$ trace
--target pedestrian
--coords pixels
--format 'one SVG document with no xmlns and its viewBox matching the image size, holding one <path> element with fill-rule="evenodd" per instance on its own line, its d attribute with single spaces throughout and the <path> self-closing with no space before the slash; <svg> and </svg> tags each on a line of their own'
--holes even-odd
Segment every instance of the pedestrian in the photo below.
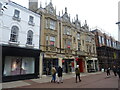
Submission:
<svg viewBox="0 0 120 90">
<path fill-rule="evenodd" d="M 77 76 L 79 79 L 79 83 L 81 81 L 80 76 L 80 71 L 79 66 L 78 64 L 75 70 L 76 76 L 76 84 L 77 82 Z"/>
<path fill-rule="evenodd" d="M 51 82 L 54 82 L 55 84 L 56 78 L 56 70 L 54 66 L 53 66 L 51 71 L 52 77 L 52 78 Z"/>
<path fill-rule="evenodd" d="M 111 76 L 110 75 L 110 68 L 107 68 L 106 73 L 107 73 L 107 77 Z"/>
<path fill-rule="evenodd" d="M 61 83 L 63 83 L 62 74 L 63 71 L 60 65 L 58 68 L 58 84 Z"/>
<path fill-rule="evenodd" d="M 118 74 L 120 80 L 120 66 L 118 66 L 117 70 L 117 74 Z"/>
<path fill-rule="evenodd" d="M 113 72 L 116 77 L 117 75 L 117 70 L 116 66 L 113 66 Z"/>
</svg>

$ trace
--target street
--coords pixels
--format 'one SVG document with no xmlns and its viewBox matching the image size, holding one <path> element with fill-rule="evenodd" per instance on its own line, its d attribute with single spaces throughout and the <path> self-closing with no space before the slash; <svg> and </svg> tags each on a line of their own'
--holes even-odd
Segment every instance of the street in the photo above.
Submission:
<svg viewBox="0 0 120 90">
<path fill-rule="evenodd" d="M 118 80 L 120 82 L 120 81 L 117 76 L 116 78 L 113 74 L 112 72 L 111 75 L 108 79 L 106 76 L 106 73 L 99 73 L 101 74 L 96 74 L 92 75 L 92 74 L 90 75 L 81 77 L 81 80 L 83 81 L 76 83 L 75 81 L 75 77 L 71 77 L 73 78 L 63 80 L 63 83 L 57 84 L 59 83 L 49 83 L 51 82 L 43 83 L 38 83 L 31 81 L 32 85 L 25 86 L 21 87 L 16 87 L 19 88 L 118 88 L 118 85 L 119 87 L 120 89 L 120 83 L 118 84 Z"/>
</svg>

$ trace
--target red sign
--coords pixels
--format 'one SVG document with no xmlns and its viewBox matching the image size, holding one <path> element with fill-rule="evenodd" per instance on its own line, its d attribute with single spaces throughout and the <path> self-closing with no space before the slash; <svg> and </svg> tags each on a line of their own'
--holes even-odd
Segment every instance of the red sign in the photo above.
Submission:
<svg viewBox="0 0 120 90">
<path fill-rule="evenodd" d="M 67 47 L 70 48 L 70 46 Z"/>
</svg>

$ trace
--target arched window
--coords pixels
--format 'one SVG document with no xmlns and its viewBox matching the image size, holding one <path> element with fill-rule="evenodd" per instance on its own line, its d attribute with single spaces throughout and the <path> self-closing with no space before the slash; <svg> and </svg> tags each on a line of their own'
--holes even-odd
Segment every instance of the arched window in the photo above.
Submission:
<svg viewBox="0 0 120 90">
<path fill-rule="evenodd" d="M 27 36 L 27 44 L 32 45 L 33 36 L 33 32 L 30 30 L 29 29 Z"/>
<path fill-rule="evenodd" d="M 19 29 L 17 26 L 12 26 L 11 31 L 10 41 L 15 42 L 17 42 L 18 37 L 18 33 Z"/>
</svg>

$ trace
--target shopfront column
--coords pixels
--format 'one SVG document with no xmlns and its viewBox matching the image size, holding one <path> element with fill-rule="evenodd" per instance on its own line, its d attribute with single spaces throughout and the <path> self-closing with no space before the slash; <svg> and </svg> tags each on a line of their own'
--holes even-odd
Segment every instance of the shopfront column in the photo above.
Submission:
<svg viewBox="0 0 120 90">
<path fill-rule="evenodd" d="M 43 64 L 43 54 L 45 53 L 40 53 L 39 62 L 39 78 L 43 77 L 42 76 L 43 70 L 42 72 L 43 67 L 42 62 Z"/>
<path fill-rule="evenodd" d="M 59 58 L 58 63 L 60 64 L 57 66 L 61 66 L 62 68 L 62 58 Z"/>
</svg>

